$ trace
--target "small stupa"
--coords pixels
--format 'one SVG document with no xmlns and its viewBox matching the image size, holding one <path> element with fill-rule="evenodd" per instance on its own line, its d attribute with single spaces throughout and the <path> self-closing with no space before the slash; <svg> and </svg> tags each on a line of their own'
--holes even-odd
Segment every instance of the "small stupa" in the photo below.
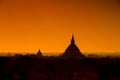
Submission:
<svg viewBox="0 0 120 80">
<path fill-rule="evenodd" d="M 42 57 L 42 52 L 41 54 L 40 48 L 37 53 L 38 58 L 39 57 Z"/>
<path fill-rule="evenodd" d="M 62 55 L 62 57 L 75 58 L 84 58 L 85 57 L 81 52 L 77 46 L 76 46 L 74 38 L 74 35 L 72 35 L 71 44 L 70 44 Z"/>
</svg>

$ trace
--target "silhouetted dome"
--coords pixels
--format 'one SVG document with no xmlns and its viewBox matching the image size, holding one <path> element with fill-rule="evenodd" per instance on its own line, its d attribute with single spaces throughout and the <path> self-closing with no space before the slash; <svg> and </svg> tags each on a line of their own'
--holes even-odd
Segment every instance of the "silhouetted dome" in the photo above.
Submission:
<svg viewBox="0 0 120 80">
<path fill-rule="evenodd" d="M 42 55 L 41 50 L 40 52 L 40 48 L 38 52 L 37 51 L 37 56 L 41 57 Z"/>
<path fill-rule="evenodd" d="M 71 43 L 67 48 L 63 54 L 61 55 L 64 57 L 74 57 L 72 58 L 76 57 L 83 58 L 86 56 L 84 56 L 76 45 L 75 43 L 74 36 L 72 36 Z"/>
</svg>

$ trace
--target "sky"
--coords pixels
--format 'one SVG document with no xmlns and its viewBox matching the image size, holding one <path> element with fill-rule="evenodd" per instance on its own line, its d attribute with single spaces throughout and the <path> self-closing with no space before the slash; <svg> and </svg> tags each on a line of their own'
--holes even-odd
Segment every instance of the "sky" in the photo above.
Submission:
<svg viewBox="0 0 120 80">
<path fill-rule="evenodd" d="M 73 33 L 75 38 L 76 44 L 82 52 L 120 52 L 120 1 L 118 0 L 0 0 L 0 52 L 37 52 L 40 48 L 41 52 L 54 53 L 64 52 L 67 47 L 70 43 L 71 38 Z"/>
</svg>

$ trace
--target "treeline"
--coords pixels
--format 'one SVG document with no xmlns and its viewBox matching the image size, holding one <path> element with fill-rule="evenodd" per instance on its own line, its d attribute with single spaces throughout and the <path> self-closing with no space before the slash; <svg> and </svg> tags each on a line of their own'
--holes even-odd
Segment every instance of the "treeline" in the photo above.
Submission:
<svg viewBox="0 0 120 80">
<path fill-rule="evenodd" d="M 15 57 L 15 56 L 13 57 L 0 57 L 0 80 L 120 80 L 120 62 L 120 58 L 115 58 L 113 59 L 108 57 L 104 58 L 86 58 L 82 59 L 74 58 L 70 58 L 54 57 L 50 57 L 46 56 L 42 57 L 33 56 L 35 57 L 27 56 L 19 56 Z"/>
</svg>

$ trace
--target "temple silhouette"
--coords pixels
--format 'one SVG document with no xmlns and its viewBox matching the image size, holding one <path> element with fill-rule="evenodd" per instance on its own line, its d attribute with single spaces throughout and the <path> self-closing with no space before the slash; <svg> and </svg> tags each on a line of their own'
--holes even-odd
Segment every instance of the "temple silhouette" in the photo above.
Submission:
<svg viewBox="0 0 120 80">
<path fill-rule="evenodd" d="M 37 53 L 37 54 L 38 57 L 42 57 L 42 51 L 41 53 L 40 48 Z"/>
<path fill-rule="evenodd" d="M 61 56 L 63 57 L 72 58 L 85 58 L 85 55 L 83 55 L 77 46 L 76 46 L 74 38 L 74 35 L 72 35 L 71 43 L 70 44 L 65 51 Z"/>
</svg>

